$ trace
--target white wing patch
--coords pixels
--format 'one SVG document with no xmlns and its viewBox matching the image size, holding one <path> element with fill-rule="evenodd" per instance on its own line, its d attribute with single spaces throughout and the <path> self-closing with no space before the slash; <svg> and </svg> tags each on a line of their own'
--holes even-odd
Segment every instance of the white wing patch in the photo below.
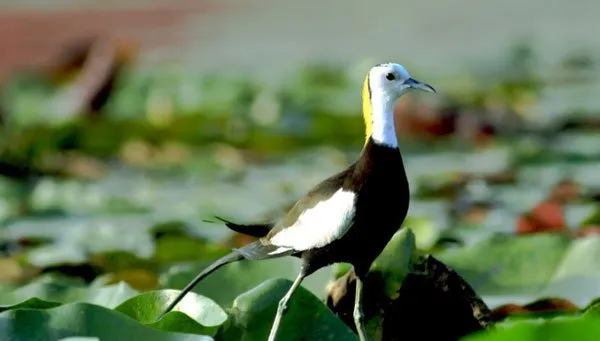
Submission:
<svg viewBox="0 0 600 341">
<path fill-rule="evenodd" d="M 308 249 L 322 247 L 343 236 L 348 230 L 355 212 L 355 192 L 340 189 L 329 198 L 319 203 L 315 206 L 303 212 L 294 224 L 274 235 L 270 240 L 271 243 L 279 248 L 270 254 L 276 254 L 285 252 L 291 250 L 303 251 Z"/>
</svg>

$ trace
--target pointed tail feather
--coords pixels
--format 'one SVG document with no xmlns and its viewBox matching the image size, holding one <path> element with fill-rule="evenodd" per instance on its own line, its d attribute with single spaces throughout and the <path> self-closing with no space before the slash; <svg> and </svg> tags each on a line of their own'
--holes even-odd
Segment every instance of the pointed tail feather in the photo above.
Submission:
<svg viewBox="0 0 600 341">
<path fill-rule="evenodd" d="M 273 224 L 268 223 L 260 224 L 237 224 L 218 216 L 214 216 L 214 218 L 224 223 L 230 229 L 236 232 L 250 236 L 254 237 L 259 238 L 265 237 L 273 227 Z"/>
<path fill-rule="evenodd" d="M 170 311 L 183 299 L 186 294 L 190 291 L 203 279 L 209 275 L 216 270 L 225 265 L 231 263 L 244 259 L 244 258 L 241 254 L 236 252 L 232 252 L 221 258 L 216 261 L 206 268 L 191 281 L 187 284 L 177 297 L 172 301 L 162 314 L 158 317 L 159 321 L 164 315 Z"/>
</svg>

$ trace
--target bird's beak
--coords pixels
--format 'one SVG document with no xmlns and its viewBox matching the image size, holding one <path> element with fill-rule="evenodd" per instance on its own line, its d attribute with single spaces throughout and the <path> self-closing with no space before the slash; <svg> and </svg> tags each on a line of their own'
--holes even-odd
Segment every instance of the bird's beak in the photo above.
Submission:
<svg viewBox="0 0 600 341">
<path fill-rule="evenodd" d="M 408 78 L 404 83 L 408 88 L 429 92 L 436 93 L 436 90 L 431 86 L 425 83 L 419 81 L 412 78 Z"/>
</svg>

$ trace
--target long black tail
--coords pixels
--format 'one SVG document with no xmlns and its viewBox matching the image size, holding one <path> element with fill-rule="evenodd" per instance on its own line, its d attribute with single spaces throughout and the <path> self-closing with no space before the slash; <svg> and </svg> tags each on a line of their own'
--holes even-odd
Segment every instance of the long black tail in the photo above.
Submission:
<svg viewBox="0 0 600 341">
<path fill-rule="evenodd" d="M 265 237 L 270 231 L 273 227 L 273 223 L 251 224 L 238 224 L 230 221 L 218 216 L 214 216 L 214 218 L 224 223 L 230 229 L 236 232 L 250 236 L 260 238 Z"/>
<path fill-rule="evenodd" d="M 244 258 L 241 254 L 234 251 L 228 254 L 214 262 L 205 269 L 186 285 L 179 295 L 174 299 L 165 310 L 159 317 L 160 320 L 164 315 L 170 311 L 183 299 L 186 294 L 190 291 L 203 279 L 209 275 L 216 270 L 225 265 L 231 263 L 244 259 Z"/>
</svg>

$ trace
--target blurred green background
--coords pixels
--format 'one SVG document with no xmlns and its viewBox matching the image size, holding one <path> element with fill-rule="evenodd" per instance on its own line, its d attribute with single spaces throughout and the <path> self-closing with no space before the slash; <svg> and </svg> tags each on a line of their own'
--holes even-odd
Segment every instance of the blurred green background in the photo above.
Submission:
<svg viewBox="0 0 600 341">
<path fill-rule="evenodd" d="M 262 1 L 174 1 L 0 2 L 0 274 L 1 298 L 6 305 L 34 296 L 69 302 L 60 290 L 38 284 L 59 279 L 81 284 L 122 281 L 140 291 L 164 288 L 180 289 L 198 270 L 230 249 L 250 241 L 209 220 L 216 214 L 242 223 L 273 220 L 315 183 L 349 164 L 359 153 L 364 136 L 360 105 L 360 88 L 364 75 L 373 64 L 389 61 L 403 63 L 415 78 L 435 86 L 438 96 L 406 95 L 396 107 L 396 127 L 411 186 L 412 201 L 406 226 L 413 228 L 419 250 L 433 253 L 454 267 L 493 308 L 509 302 L 523 304 L 543 296 L 563 297 L 582 308 L 600 293 L 600 266 L 593 259 L 600 251 L 596 235 L 600 189 L 600 45 L 596 30 L 600 4 L 591 0 L 563 2 L 392 1 Z M 225 307 L 240 294 L 273 277 L 295 278 L 299 263 L 292 259 L 233 266 L 198 286 L 196 290 Z M 324 268 L 303 284 L 320 298 L 335 272 Z"/>
</svg>

